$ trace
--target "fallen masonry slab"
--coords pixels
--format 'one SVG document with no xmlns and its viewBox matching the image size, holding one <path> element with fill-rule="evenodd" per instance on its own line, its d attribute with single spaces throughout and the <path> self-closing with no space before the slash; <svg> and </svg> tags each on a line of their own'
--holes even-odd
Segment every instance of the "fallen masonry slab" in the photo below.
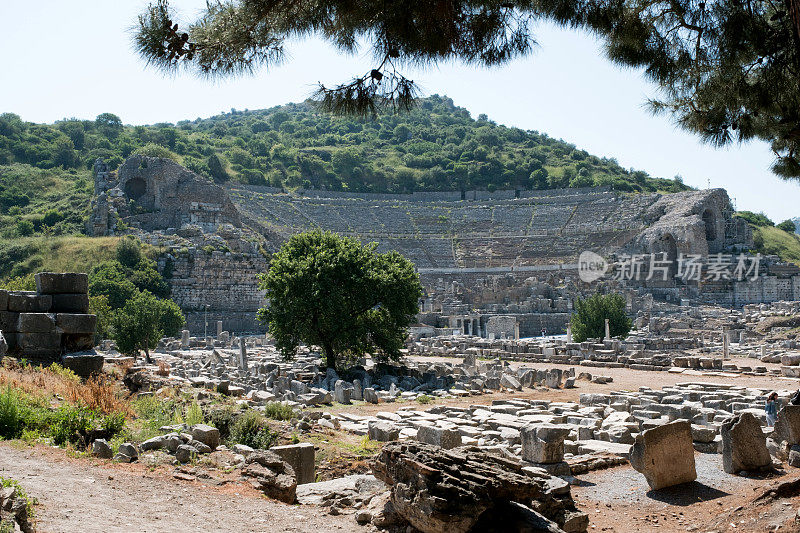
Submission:
<svg viewBox="0 0 800 533">
<path fill-rule="evenodd" d="M 481 520 L 492 520 L 495 513 L 500 517 L 510 502 L 529 504 L 531 509 L 560 526 L 580 516 L 564 483 L 550 484 L 551 476 L 533 471 L 524 471 L 521 463 L 470 446 L 447 451 L 424 443 L 386 444 L 372 466 L 375 476 L 391 486 L 391 501 L 396 511 L 415 528 L 426 533 L 467 533 Z M 576 532 L 585 531 L 588 524 L 577 521 L 579 527 L 571 530 Z"/>
<path fill-rule="evenodd" d="M 629 459 L 632 467 L 644 475 L 651 489 L 656 490 L 671 486 L 694 481 L 697 477 L 692 440 L 691 424 L 687 421 L 675 421 L 643 432 L 638 435 L 630 453 Z"/>
</svg>

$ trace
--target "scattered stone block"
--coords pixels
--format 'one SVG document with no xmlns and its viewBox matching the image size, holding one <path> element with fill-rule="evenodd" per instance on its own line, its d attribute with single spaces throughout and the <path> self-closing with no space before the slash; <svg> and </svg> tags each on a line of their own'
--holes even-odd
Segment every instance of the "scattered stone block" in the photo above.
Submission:
<svg viewBox="0 0 800 533">
<path fill-rule="evenodd" d="M 545 464 L 558 463 L 562 462 L 564 457 L 564 441 L 572 429 L 567 425 L 545 424 L 536 424 L 522 427 L 520 431 L 522 444 L 522 458 L 526 461 Z"/>
<path fill-rule="evenodd" d="M 203 443 L 213 450 L 219 446 L 220 442 L 220 433 L 218 429 L 205 424 L 198 424 L 191 427 L 191 435 L 193 439 Z"/>
<path fill-rule="evenodd" d="M 368 424 L 368 436 L 370 440 L 381 442 L 388 442 L 398 440 L 400 433 L 400 428 L 390 422 L 370 420 Z"/>
<path fill-rule="evenodd" d="M 671 486 L 694 481 L 697 477 L 695 465 L 691 423 L 687 421 L 676 421 L 647 430 L 637 436 L 630 453 L 629 459 L 632 467 L 644 475 L 651 489 L 656 490 Z"/>
<path fill-rule="evenodd" d="M 294 471 L 297 485 L 300 485 L 314 482 L 316 478 L 315 469 L 315 454 L 314 445 L 310 443 L 301 443 L 297 444 L 271 447 L 270 451 L 275 453 L 284 461 L 290 465 Z"/>
<path fill-rule="evenodd" d="M 742 413 L 725 420 L 721 427 L 723 466 L 724 471 L 732 474 L 742 471 L 756 471 L 770 467 L 772 463 L 770 454 L 766 446 L 766 438 L 757 419 L 750 413 Z"/>
<path fill-rule="evenodd" d="M 444 449 L 449 449 L 457 447 L 462 444 L 461 435 L 457 430 L 430 426 L 421 426 L 417 432 L 416 439 L 420 442 L 442 447 Z"/>
</svg>

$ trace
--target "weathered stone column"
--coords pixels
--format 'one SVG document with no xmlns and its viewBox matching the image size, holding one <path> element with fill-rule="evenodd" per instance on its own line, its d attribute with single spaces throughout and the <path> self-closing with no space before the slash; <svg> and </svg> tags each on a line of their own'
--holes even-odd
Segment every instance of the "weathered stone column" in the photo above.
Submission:
<svg viewBox="0 0 800 533">
<path fill-rule="evenodd" d="M 605 319 L 605 338 L 606 340 L 610 340 L 611 339 L 610 332 L 610 326 L 609 319 Z"/>
<path fill-rule="evenodd" d="M 217 324 L 217 338 L 221 337 L 221 336 L 223 332 L 223 322 L 221 321 L 217 321 L 216 326 Z"/>
<path fill-rule="evenodd" d="M 184 350 L 185 349 L 189 347 L 190 338 L 189 334 L 189 330 L 185 329 L 181 331 L 181 346 Z"/>
<path fill-rule="evenodd" d="M 727 327 L 724 327 L 722 336 L 723 338 L 723 359 L 728 359 L 729 357 L 729 336 Z"/>
<path fill-rule="evenodd" d="M 567 334 L 566 341 L 567 343 L 571 343 L 573 342 L 571 321 L 567 326 Z"/>
<path fill-rule="evenodd" d="M 247 371 L 248 369 L 248 364 L 246 344 L 244 337 L 240 338 L 239 362 L 239 366 L 242 370 Z"/>
</svg>

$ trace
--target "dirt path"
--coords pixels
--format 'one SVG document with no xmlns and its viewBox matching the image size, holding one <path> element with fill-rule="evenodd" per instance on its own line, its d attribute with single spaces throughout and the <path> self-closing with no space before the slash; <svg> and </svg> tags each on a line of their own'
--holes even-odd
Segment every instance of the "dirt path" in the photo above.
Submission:
<svg viewBox="0 0 800 533">
<path fill-rule="evenodd" d="M 312 532 L 319 533 L 349 531 L 358 528 L 352 516 L 330 516 L 316 506 L 292 506 L 265 499 L 244 483 L 232 483 L 214 487 L 200 480 L 182 481 L 172 478 L 172 470 L 166 468 L 150 469 L 142 465 L 114 465 L 93 460 L 71 458 L 63 451 L 39 446 L 31 448 L 0 442 L 0 476 L 17 479 L 30 495 L 38 499 L 40 505 L 36 507 L 38 530 L 44 532 L 148 532 L 232 531 L 241 532 Z"/>
<path fill-rule="evenodd" d="M 579 476 L 580 484 L 571 489 L 578 508 L 589 514 L 592 527 L 589 531 L 603 531 L 625 533 L 635 531 L 659 531 L 664 533 L 691 531 L 705 532 L 740 531 L 756 532 L 765 531 L 796 532 L 797 497 L 753 506 L 753 497 L 772 483 L 797 478 L 799 470 L 789 467 L 784 474 L 772 475 L 765 479 L 752 478 L 730 475 L 722 470 L 721 455 L 696 453 L 695 458 L 698 477 L 695 482 L 651 492 L 643 476 L 628 465 Z"/>
</svg>

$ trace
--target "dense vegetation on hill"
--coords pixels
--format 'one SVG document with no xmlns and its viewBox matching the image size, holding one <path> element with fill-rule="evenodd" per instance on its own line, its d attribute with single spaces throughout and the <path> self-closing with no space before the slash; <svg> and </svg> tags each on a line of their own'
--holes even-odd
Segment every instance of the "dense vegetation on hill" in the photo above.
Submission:
<svg viewBox="0 0 800 533">
<path fill-rule="evenodd" d="M 387 114 L 376 120 L 361 121 L 317 112 L 310 103 L 292 104 L 259 111 L 233 111 L 210 118 L 149 126 L 124 126 L 117 116 L 106 113 L 91 121 L 68 119 L 51 125 L 27 124 L 14 114 L 0 115 L 0 166 L 14 162 L 39 168 L 88 169 L 97 157 L 103 157 L 113 166 L 135 151 L 172 157 L 196 172 L 219 180 L 234 179 L 248 183 L 287 187 L 310 187 L 352 191 L 395 192 L 518 188 L 531 189 L 607 185 L 623 191 L 684 190 L 679 180 L 653 179 L 644 172 L 623 169 L 615 160 L 593 156 L 575 146 L 540 133 L 497 125 L 483 115 L 474 120 L 466 109 L 456 107 L 449 98 L 434 96 L 421 100 L 411 113 Z M 16 197 L 0 200 L 0 207 L 16 203 Z"/>
<path fill-rule="evenodd" d="M 755 251 L 765 255 L 777 255 L 784 260 L 800 264 L 800 236 L 796 232 L 795 221 L 789 220 L 776 224 L 763 213 L 755 213 L 748 211 L 739 211 L 734 215 L 744 219 L 749 223 L 753 231 L 754 245 Z"/>
<path fill-rule="evenodd" d="M 606 185 L 622 191 L 675 191 L 687 188 L 677 179 L 655 179 L 643 172 L 624 169 L 613 159 L 599 158 L 546 134 L 498 125 L 483 115 L 474 120 L 467 110 L 455 106 L 450 98 L 434 96 L 421 100 L 410 113 L 391 114 L 364 121 L 321 113 L 308 103 L 290 104 L 260 111 L 233 111 L 210 118 L 147 126 L 125 126 L 118 116 L 106 112 L 93 120 L 65 119 L 50 125 L 29 123 L 12 113 L 0 114 L 0 278 L 25 274 L 46 267 L 68 266 L 72 251 L 95 249 L 90 243 L 78 243 L 72 236 L 82 233 L 93 190 L 92 165 L 101 156 L 114 168 L 132 153 L 170 157 L 207 178 L 290 188 L 307 187 L 363 192 L 411 192 L 417 190 L 451 190 L 576 187 Z M 100 261 L 108 255 L 108 245 L 96 246 Z"/>
</svg>

